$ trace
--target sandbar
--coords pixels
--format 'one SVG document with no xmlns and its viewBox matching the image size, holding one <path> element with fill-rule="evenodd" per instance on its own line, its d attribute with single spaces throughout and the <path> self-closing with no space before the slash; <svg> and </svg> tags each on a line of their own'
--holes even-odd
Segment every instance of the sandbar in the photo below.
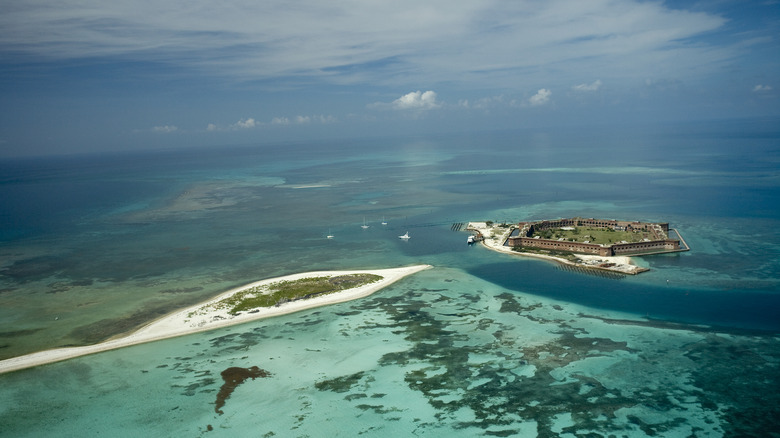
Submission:
<svg viewBox="0 0 780 438">
<path fill-rule="evenodd" d="M 301 273 L 262 280 L 227 291 L 205 302 L 176 311 L 150 323 L 131 334 L 93 345 L 53 349 L 16 357 L 0 361 L 0 374 L 101 352 L 225 327 L 265 318 L 287 314 L 331 304 L 344 302 L 365 297 L 407 276 L 432 267 L 428 265 L 416 265 L 405 267 L 375 270 L 323 271 Z M 258 308 L 250 312 L 242 312 L 237 315 L 231 315 L 226 308 L 217 308 L 214 304 L 240 291 L 281 281 L 292 281 L 312 277 L 333 276 L 362 273 L 380 275 L 382 279 L 369 284 L 309 299 L 293 301 L 273 307 Z"/>
</svg>

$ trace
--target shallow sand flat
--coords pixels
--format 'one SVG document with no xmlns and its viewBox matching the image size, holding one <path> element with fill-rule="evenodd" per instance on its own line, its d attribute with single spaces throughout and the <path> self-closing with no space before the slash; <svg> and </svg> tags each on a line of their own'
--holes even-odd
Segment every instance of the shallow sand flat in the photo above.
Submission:
<svg viewBox="0 0 780 438">
<path fill-rule="evenodd" d="M 127 336 L 88 346 L 62 348 L 44 351 L 0 361 L 0 374 L 109 350 L 215 329 L 269 317 L 282 315 L 316 307 L 353 300 L 367 296 L 407 276 L 432 267 L 428 265 L 416 265 L 407 267 L 377 270 L 324 271 L 301 273 L 258 281 L 226 292 L 208 301 L 175 312 L 155 321 Z M 243 312 L 234 316 L 229 314 L 226 309 L 216 309 L 212 305 L 240 291 L 281 281 L 293 281 L 309 277 L 334 276 L 360 273 L 380 275 L 382 279 L 373 283 L 310 299 L 291 302 L 272 308 L 261 308 L 253 313 Z"/>
<path fill-rule="evenodd" d="M 250 201 L 258 196 L 253 189 L 261 187 L 269 187 L 284 183 L 283 179 L 271 177 L 266 178 L 258 177 L 235 182 L 227 181 L 204 181 L 195 183 L 179 195 L 168 200 L 166 205 L 147 208 L 142 210 L 129 212 L 123 216 L 123 220 L 130 222 L 141 222 L 154 221 L 189 214 L 232 207 L 240 203 Z"/>
</svg>

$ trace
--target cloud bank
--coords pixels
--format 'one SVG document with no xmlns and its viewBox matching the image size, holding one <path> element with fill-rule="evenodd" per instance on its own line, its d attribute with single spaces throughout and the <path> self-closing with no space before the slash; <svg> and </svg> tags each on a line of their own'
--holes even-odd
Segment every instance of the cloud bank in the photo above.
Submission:
<svg viewBox="0 0 780 438">
<path fill-rule="evenodd" d="M 553 93 L 549 90 L 544 88 L 539 90 L 536 94 L 529 99 L 529 104 L 532 106 L 539 106 L 544 105 L 550 102 L 550 98 Z"/>
<path fill-rule="evenodd" d="M 331 115 L 298 115 L 292 118 L 283 116 L 272 117 L 270 121 L 266 123 L 257 120 L 252 117 L 240 119 L 236 122 L 226 126 L 213 123 L 207 124 L 206 131 L 214 132 L 217 131 L 229 131 L 246 130 L 271 126 L 305 125 L 310 124 L 330 124 L 335 123 L 339 120 Z"/>
<path fill-rule="evenodd" d="M 228 0 L 216 3 L 205 0 L 130 0 L 119 2 L 92 0 L 7 0 L 0 15 L 0 54 L 38 61 L 106 58 L 167 64 L 185 70 L 245 80 L 315 81 L 342 84 L 404 85 L 411 83 L 490 83 L 498 87 L 516 84 L 518 75 L 540 81 L 547 75 L 546 67 L 565 65 L 571 74 L 620 77 L 689 75 L 718 68 L 735 53 L 728 47 L 713 48 L 692 39 L 723 27 L 727 20 L 714 14 L 673 9 L 657 1 L 625 0 L 473 1 L 450 0 L 375 2 L 348 0 L 337 2 L 299 0 L 294 7 L 286 0 L 255 2 Z M 417 99 L 397 106 L 426 104 L 422 95 Z M 576 78 L 560 78 L 571 84 Z"/>
</svg>

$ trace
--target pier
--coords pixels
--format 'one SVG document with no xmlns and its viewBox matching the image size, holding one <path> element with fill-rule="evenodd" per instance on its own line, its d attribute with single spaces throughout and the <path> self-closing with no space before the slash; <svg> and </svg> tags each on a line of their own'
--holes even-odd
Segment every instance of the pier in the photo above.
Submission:
<svg viewBox="0 0 780 438">
<path fill-rule="evenodd" d="M 690 248 L 686 241 L 684 240 L 679 232 L 676 228 L 674 228 L 670 230 L 673 231 L 674 231 L 677 235 L 680 241 L 685 248 L 684 250 L 681 249 L 681 251 L 686 251 L 690 251 Z"/>
<path fill-rule="evenodd" d="M 561 270 L 600 277 L 615 280 L 621 280 L 625 278 L 625 276 L 629 274 L 606 270 L 603 268 L 599 268 L 595 266 L 578 266 L 567 264 L 560 264 L 557 269 Z"/>
</svg>

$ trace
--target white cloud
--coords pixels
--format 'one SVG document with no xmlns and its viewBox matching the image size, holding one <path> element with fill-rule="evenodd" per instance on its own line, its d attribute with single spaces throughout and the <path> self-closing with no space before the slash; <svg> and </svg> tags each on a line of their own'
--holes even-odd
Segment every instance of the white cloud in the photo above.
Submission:
<svg viewBox="0 0 780 438">
<path fill-rule="evenodd" d="M 273 125 L 288 125 L 290 124 L 290 120 L 286 117 L 274 117 L 271 121 L 272 126 Z"/>
<path fill-rule="evenodd" d="M 437 108 L 440 106 L 436 101 L 437 94 L 431 90 L 423 92 L 417 91 L 408 93 L 392 102 L 392 107 L 399 110 L 425 110 Z"/>
<path fill-rule="evenodd" d="M 600 88 L 602 84 L 601 80 L 597 80 L 590 84 L 581 84 L 573 86 L 572 88 L 574 91 L 583 92 L 589 92 L 596 91 Z"/>
<path fill-rule="evenodd" d="M 217 125 L 213 124 L 214 123 L 209 123 L 207 126 L 207 131 L 217 131 L 218 129 Z"/>
<path fill-rule="evenodd" d="M 173 125 L 165 125 L 163 126 L 156 126 L 152 129 L 154 132 L 163 133 L 170 133 L 178 131 L 178 127 Z"/>
<path fill-rule="evenodd" d="M 539 106 L 547 104 L 550 100 L 552 93 L 550 90 L 542 88 L 533 96 L 529 100 L 529 104 L 533 106 Z"/>
<path fill-rule="evenodd" d="M 238 129 L 250 129 L 259 126 L 258 122 L 254 119 L 252 118 L 248 118 L 246 119 L 242 119 L 232 125 L 233 128 Z"/>
<path fill-rule="evenodd" d="M 437 102 L 437 95 L 434 91 L 430 91 L 421 92 L 420 90 L 408 93 L 389 103 L 377 102 L 368 105 L 368 108 L 379 109 L 412 110 L 428 110 L 438 108 L 442 105 Z"/>
<path fill-rule="evenodd" d="M 762 92 L 771 91 L 773 88 L 771 86 L 767 85 L 763 85 L 759 84 L 760 85 L 756 85 L 753 89 L 753 92 Z"/>
<path fill-rule="evenodd" d="M 295 119 L 295 123 L 300 124 L 307 124 L 311 122 L 311 117 L 309 116 L 304 116 L 298 115 Z"/>
</svg>

